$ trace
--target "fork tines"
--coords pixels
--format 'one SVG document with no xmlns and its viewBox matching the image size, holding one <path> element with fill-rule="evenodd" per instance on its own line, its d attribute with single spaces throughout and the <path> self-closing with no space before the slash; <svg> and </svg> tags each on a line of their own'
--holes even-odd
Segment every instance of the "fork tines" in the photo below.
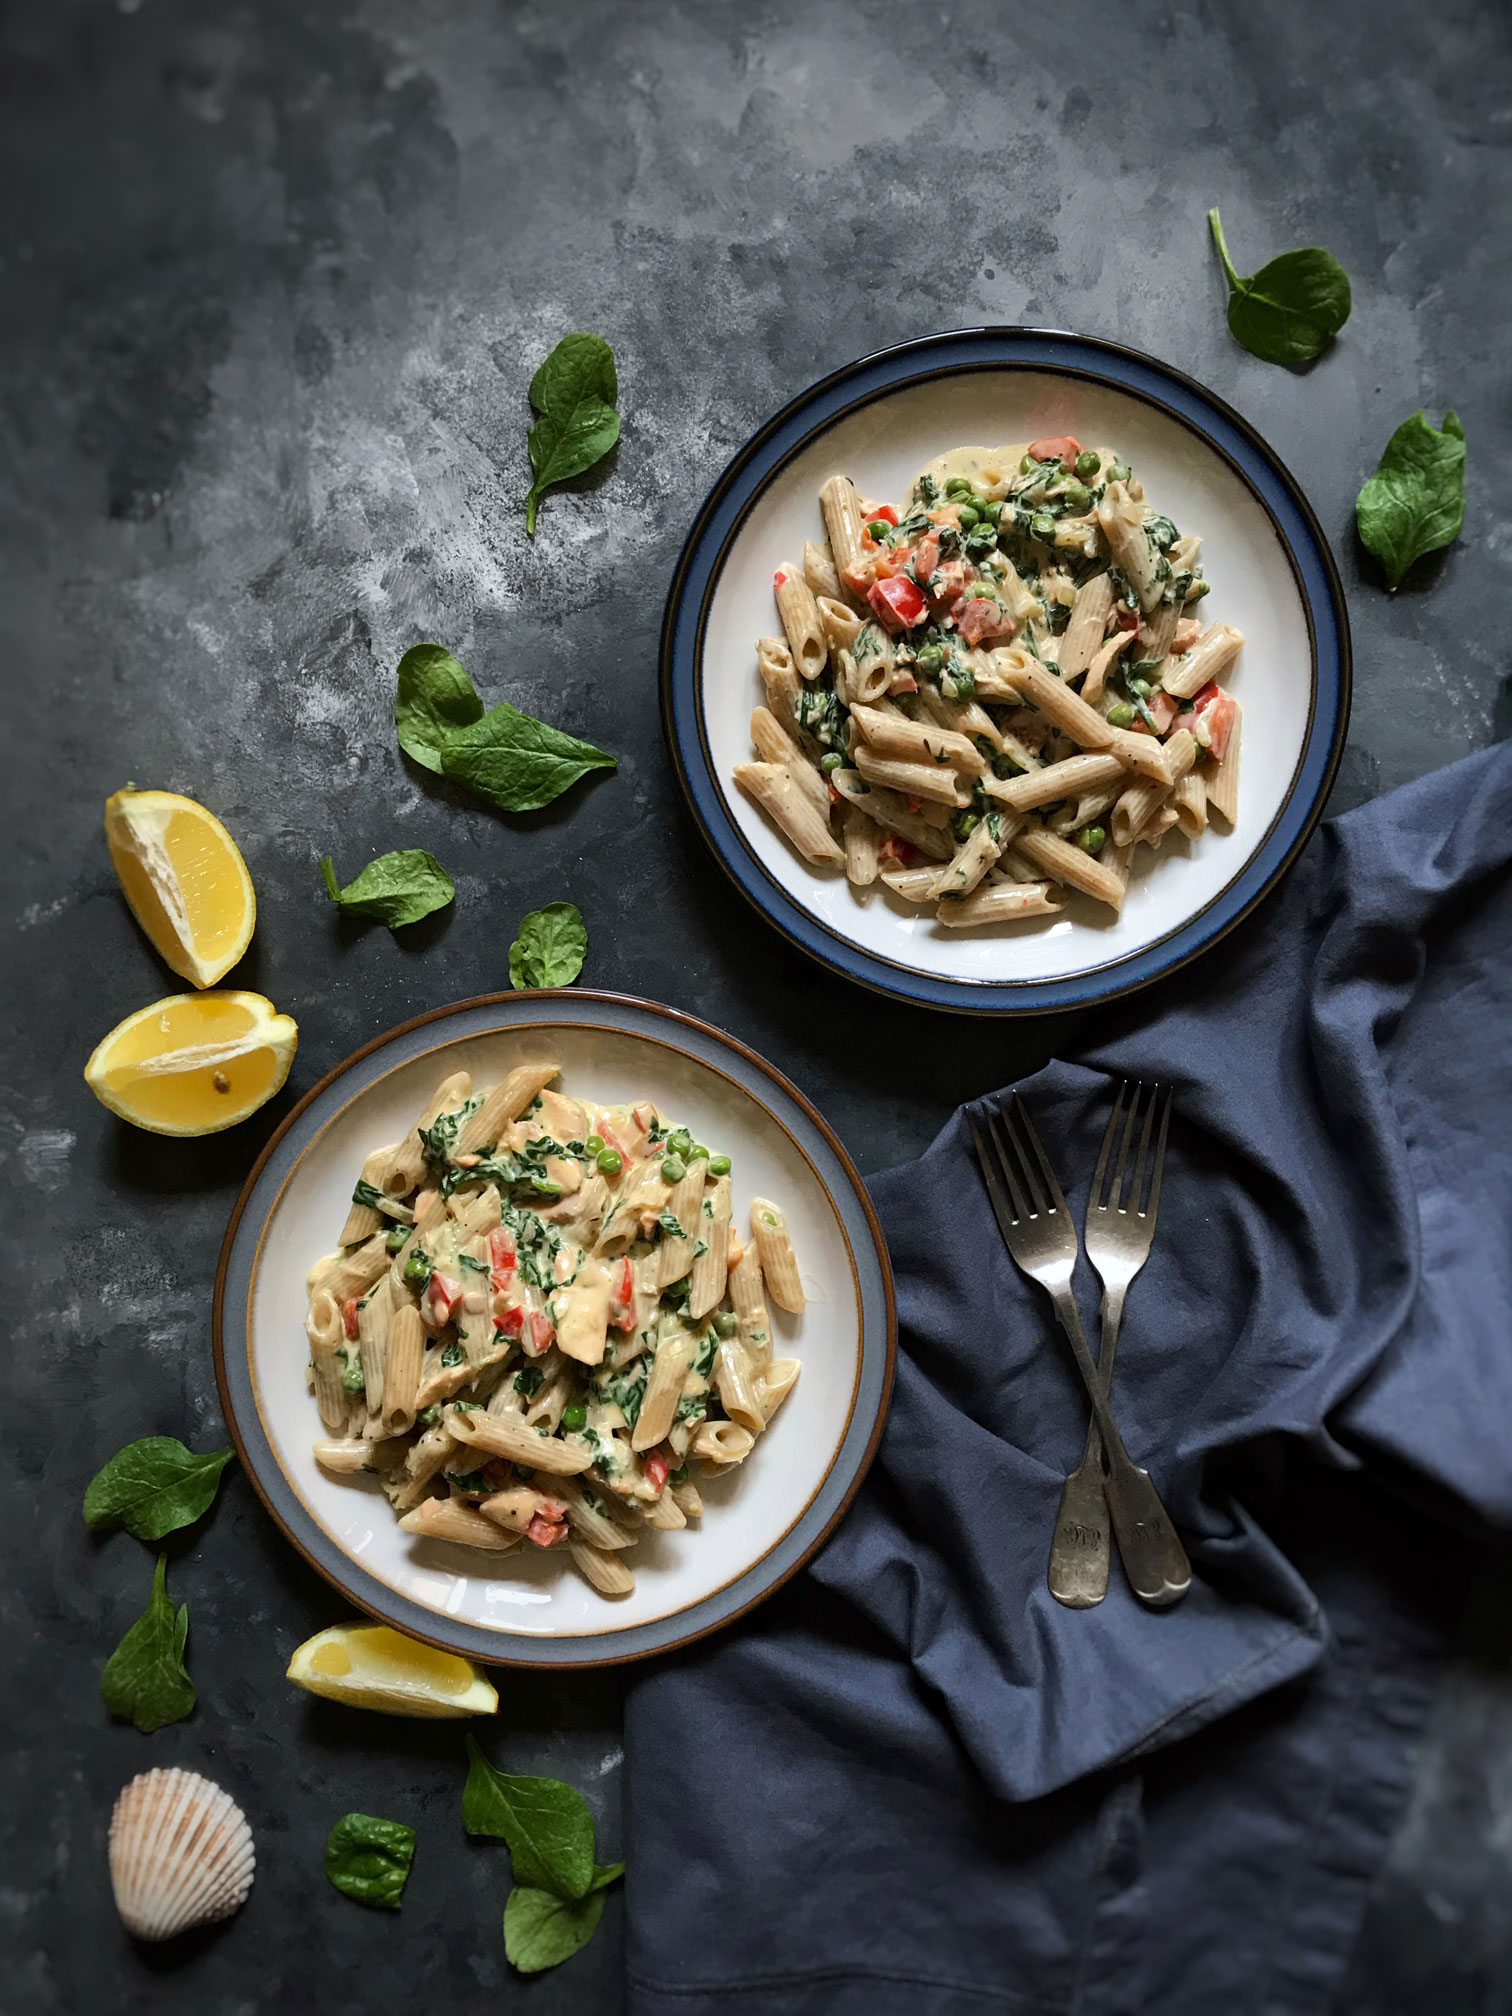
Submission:
<svg viewBox="0 0 1512 2016">
<path fill-rule="evenodd" d="M 1120 1084 L 1101 1147 L 1090 1190 L 1089 1209 L 1154 1218 L 1157 1211 L 1173 1088 L 1157 1081 L 1147 1088 L 1141 1081 L 1124 1081 Z M 1111 1185 L 1104 1185 L 1105 1172 L 1122 1119 L 1122 1138 Z M 1152 1130 L 1158 1109 L 1159 1132 L 1153 1161 L 1149 1154 Z M 1137 1128 L 1140 1136 L 1131 1171 L 1129 1165 Z M 1131 1179 L 1125 1189 L 1126 1172 Z"/>
</svg>

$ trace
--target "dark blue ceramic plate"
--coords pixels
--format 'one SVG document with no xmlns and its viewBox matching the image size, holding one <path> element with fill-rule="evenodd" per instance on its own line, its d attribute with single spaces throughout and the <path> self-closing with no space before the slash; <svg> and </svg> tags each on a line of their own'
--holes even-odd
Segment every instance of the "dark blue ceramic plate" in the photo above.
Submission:
<svg viewBox="0 0 1512 2016">
<path fill-rule="evenodd" d="M 1262 898 L 1293 859 L 1322 809 L 1344 741 L 1350 697 L 1349 637 L 1341 588 L 1324 537 L 1297 483 L 1249 425 L 1214 395 L 1166 365 L 1116 345 L 1067 333 L 1006 328 L 956 332 L 881 351 L 823 380 L 774 417 L 730 463 L 698 515 L 675 573 L 662 629 L 662 709 L 669 748 L 690 810 L 728 876 L 783 935 L 832 969 L 881 992 L 949 1009 L 1004 1015 L 1078 1006 L 1144 985 L 1209 948 Z M 873 499 L 899 501 L 917 471 L 945 450 L 967 444 L 994 447 L 1059 433 L 1118 449 L 1158 510 L 1204 538 L 1202 568 L 1212 585 L 1202 615 L 1239 626 L 1247 642 L 1229 684 L 1244 708 L 1239 817 L 1234 829 L 1169 840 L 1158 855 L 1141 847 L 1121 918 L 1078 897 L 1057 918 L 951 932 L 877 886 L 860 898 L 837 872 L 807 865 L 730 780 L 734 764 L 750 759 L 749 714 L 762 698 L 753 643 L 780 630 L 772 599 L 773 570 L 824 534 L 816 493 L 827 476 L 843 469 Z"/>
<path fill-rule="evenodd" d="M 880 1230 L 860 1179 L 832 1131 L 794 1086 L 750 1050 L 708 1025 L 647 1001 L 579 991 L 507 994 L 440 1009 L 366 1045 L 313 1089 L 274 1135 L 237 1202 L 222 1251 L 215 1296 L 215 1353 L 223 1407 L 244 1466 L 272 1516 L 301 1553 L 356 1607 L 420 1638 L 489 1663 L 572 1666 L 628 1661 L 716 1630 L 770 1593 L 817 1549 L 848 1505 L 877 1446 L 891 1385 L 895 1334 L 891 1277 Z M 677 1533 L 648 1533 L 626 1557 L 637 1577 L 634 1594 L 612 1602 L 595 1592 L 560 1554 L 529 1547 L 501 1558 L 404 1534 L 374 1478 L 327 1476 L 312 1458 L 322 1431 L 306 1384 L 305 1273 L 335 1243 L 362 1160 L 376 1148 L 401 1139 L 442 1077 L 464 1068 L 481 1088 L 519 1061 L 548 1058 L 562 1065 L 561 1087 L 607 1104 L 647 1098 L 731 1160 L 738 1223 L 756 1194 L 776 1199 L 789 1213 L 809 1305 L 799 1318 L 774 1311 L 778 1355 L 802 1359 L 800 1380 L 744 1465 L 704 1485 L 705 1516 Z"/>
</svg>

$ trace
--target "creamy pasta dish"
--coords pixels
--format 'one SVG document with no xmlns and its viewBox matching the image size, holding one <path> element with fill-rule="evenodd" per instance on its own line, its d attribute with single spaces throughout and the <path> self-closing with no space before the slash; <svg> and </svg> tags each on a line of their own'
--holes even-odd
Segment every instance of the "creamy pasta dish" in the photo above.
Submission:
<svg viewBox="0 0 1512 2016">
<path fill-rule="evenodd" d="M 560 1548 L 603 1595 L 625 1596 L 635 1585 L 624 1555 L 645 1528 L 679 1529 L 703 1510 L 697 1480 L 742 1462 L 793 1386 L 799 1361 L 775 1356 L 769 1304 L 800 1313 L 805 1299 L 785 1216 L 776 1202 L 752 1199 L 749 1240 L 734 1225 L 730 1160 L 665 1123 L 651 1104 L 601 1107 L 553 1089 L 557 1064 L 521 1064 L 490 1090 L 475 1092 L 465 1071 L 445 1079 L 405 1140 L 366 1158 L 336 1250 L 308 1274 L 310 1383 L 324 1433 L 313 1453 L 330 1473 L 377 1473 L 406 1532 L 498 1554 L 520 1547 Z"/>
<path fill-rule="evenodd" d="M 1223 684 L 1244 642 L 1239 630 L 1194 614 L 1209 589 L 1199 566 L 1200 541 L 1153 508 L 1132 468 L 1114 450 L 1061 435 L 1001 449 L 960 448 L 942 455 L 918 476 L 901 506 L 864 499 L 847 476 L 833 476 L 819 492 L 826 538 L 775 571 L 775 601 L 784 634 L 756 644 L 765 701 L 751 717 L 758 760 L 736 766 L 733 776 L 808 862 L 840 868 L 858 891 L 879 881 L 905 902 L 930 906 L 939 925 L 965 929 L 1050 914 L 1069 889 L 1121 911 L 1136 848 L 1159 849 L 1173 832 L 1195 841 L 1214 817 L 1231 828 L 1237 815 L 1240 708 Z"/>
</svg>

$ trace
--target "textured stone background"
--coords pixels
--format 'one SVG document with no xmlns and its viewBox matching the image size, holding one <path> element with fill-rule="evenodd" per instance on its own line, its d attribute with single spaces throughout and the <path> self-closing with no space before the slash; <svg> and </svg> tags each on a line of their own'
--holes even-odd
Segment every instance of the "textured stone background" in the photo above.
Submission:
<svg viewBox="0 0 1512 2016">
<path fill-rule="evenodd" d="M 810 379 L 881 343 L 973 321 L 1057 323 L 1144 346 L 1213 385 L 1268 435 L 1317 505 L 1346 575 L 1357 651 L 1356 717 L 1335 806 L 1353 803 L 1507 732 L 1509 370 L 1512 14 L 1486 4 L 1006 5 L 985 0 L 514 5 L 404 0 L 16 0 L 0 22 L 0 339 L 8 826 L 0 1134 L 8 1222 L 3 1491 L 12 1562 L 0 1585 L 11 1728 L 0 1762 L 0 2003 L 18 2012 L 393 2010 L 403 1995 L 455 2012 L 509 2000 L 548 2013 L 618 2006 L 618 1901 L 589 1955 L 528 1987 L 509 1978 L 498 1930 L 504 1854 L 460 1838 L 456 1730 L 342 1715 L 285 1687 L 288 1650 L 342 1608 L 277 1537 L 235 1474 L 206 1525 L 170 1544 L 174 1594 L 190 1603 L 198 1714 L 149 1740 L 106 1719 L 97 1669 L 146 1596 L 150 1557 L 128 1537 L 92 1543 L 76 1512 L 83 1481 L 121 1441 L 150 1431 L 219 1438 L 207 1323 L 214 1256 L 236 1187 L 287 1102 L 360 1041 L 428 1005 L 502 985 L 515 920 L 541 900 L 577 899 L 593 932 L 587 978 L 704 1013 L 767 1052 L 816 1098 L 867 1170 L 915 1152 L 956 1102 L 1046 1055 L 1065 1027 L 951 1025 L 871 1004 L 889 1072 L 848 1044 L 855 998 L 752 923 L 673 805 L 654 701 L 656 624 L 678 544 L 706 485 L 756 424 Z M 119 901 L 99 830 L 102 799 L 129 776 L 208 800 L 243 842 L 262 905 L 256 945 L 235 978 L 297 1014 L 303 1041 L 289 1095 L 228 1138 L 174 1146 L 116 1125 L 85 1093 L 79 1067 L 118 1017 L 171 987 Z M 1343 2006 L 1356 2013 L 1512 2009 L 1512 1691 L 1492 1578 L 1449 1682 Z M 132 1950 L 109 1907 L 102 1838 L 117 1785 L 150 1762 L 200 1765 L 235 1789 L 258 1830 L 261 1871 L 251 1904 L 228 1928 L 163 1955 Z M 455 647 L 490 697 L 502 694 L 620 752 L 619 773 L 526 820 L 497 819 L 402 763 L 388 721 L 396 657 L 421 636 Z M 1455 403 L 1471 437 L 1470 507 L 1464 539 L 1389 600 L 1351 540 L 1352 497 L 1397 420 Z M 1242 267 L 1290 244 L 1327 241 L 1353 274 L 1356 312 L 1336 350 L 1304 375 L 1260 364 L 1231 343 L 1202 219 L 1217 201 Z M 572 327 L 601 329 L 618 350 L 626 430 L 614 467 L 524 533 L 526 382 L 543 352 Z M 582 1783 L 617 1849 L 617 1687 L 607 1676 L 571 1684 L 507 1677 L 495 1754 Z M 343 928 L 322 901 L 314 858 L 333 847 L 345 872 L 394 845 L 429 845 L 458 878 L 455 912 L 404 937 Z M 410 1818 L 421 1842 L 402 1918 L 377 1918 L 335 1897 L 319 1872 L 324 1832 L 349 1807 Z"/>
</svg>

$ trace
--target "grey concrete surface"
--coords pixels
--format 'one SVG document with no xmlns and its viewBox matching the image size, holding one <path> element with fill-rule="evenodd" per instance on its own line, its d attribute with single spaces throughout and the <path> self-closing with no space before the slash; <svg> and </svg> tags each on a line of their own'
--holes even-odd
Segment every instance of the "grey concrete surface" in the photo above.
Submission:
<svg viewBox="0 0 1512 2016">
<path fill-rule="evenodd" d="M 503 1852 L 461 1838 L 456 1730 L 343 1715 L 285 1686 L 288 1651 L 342 1607 L 285 1547 L 235 1473 L 208 1521 L 169 1543 L 174 1594 L 189 1603 L 198 1713 L 149 1740 L 105 1717 L 97 1671 L 146 1595 L 151 1557 L 126 1535 L 92 1542 L 77 1512 L 82 1484 L 119 1442 L 151 1431 L 218 1440 L 208 1312 L 217 1244 L 236 1188 L 287 1102 L 359 1042 L 426 1006 L 502 985 L 517 917 L 559 896 L 581 904 L 593 937 L 585 978 L 702 1012 L 770 1055 L 815 1098 L 868 1171 L 917 1151 L 955 1103 L 1051 1053 L 1066 1026 L 951 1024 L 872 1003 L 877 1045 L 856 1054 L 852 998 L 741 910 L 674 804 L 654 700 L 657 621 L 680 538 L 719 466 L 766 415 L 814 377 L 881 343 L 981 320 L 1071 326 L 1149 349 L 1208 382 L 1266 433 L 1312 497 L 1344 571 L 1356 641 L 1357 707 L 1335 804 L 1344 807 L 1508 732 L 1508 513 L 1512 15 L 1496 4 L 1151 4 L 729 0 L 469 5 L 445 0 L 17 0 L 0 19 L 0 600 L 8 766 L 0 1132 L 6 1217 L 0 1654 L 11 1708 L 0 1768 L 0 2003 L 19 2016 L 527 2007 L 546 2016 L 619 2007 L 619 1901 L 587 1955 L 531 1985 L 512 1980 L 502 1953 Z M 122 1014 L 174 988 L 120 902 L 100 833 L 103 798 L 129 777 L 207 800 L 240 838 L 261 899 L 256 944 L 234 977 L 298 1016 L 302 1046 L 288 1093 L 230 1136 L 174 1145 L 115 1124 L 80 1081 L 89 1048 Z M 1360 2016 L 1512 2009 L 1507 1779 L 1512 1683 L 1475 1637 L 1451 1681 L 1342 2006 Z M 163 1954 L 132 1949 L 110 1909 L 102 1841 L 116 1787 L 149 1762 L 198 1765 L 236 1790 L 258 1831 L 261 1872 L 249 1907 L 231 1925 Z M 622 767 L 527 820 L 496 818 L 405 764 L 388 725 L 395 660 L 422 636 L 452 645 L 480 684 L 618 751 Z M 1388 599 L 1352 542 L 1352 497 L 1394 424 L 1418 406 L 1460 409 L 1471 443 L 1463 540 Z M 1231 342 L 1202 220 L 1216 201 L 1241 264 L 1321 239 L 1353 274 L 1355 314 L 1333 352 L 1302 374 L 1259 363 Z M 560 333 L 600 329 L 618 351 L 626 430 L 613 466 L 523 530 L 528 377 Z M 496 1756 L 581 1783 L 617 1851 L 617 1683 L 505 1677 Z M 336 922 L 314 868 L 329 848 L 345 872 L 394 845 L 429 846 L 456 874 L 455 912 L 400 939 Z M 331 1820 L 352 1807 L 412 1820 L 421 1842 L 402 1917 L 368 1915 L 326 1887 L 319 1856 Z"/>
</svg>

